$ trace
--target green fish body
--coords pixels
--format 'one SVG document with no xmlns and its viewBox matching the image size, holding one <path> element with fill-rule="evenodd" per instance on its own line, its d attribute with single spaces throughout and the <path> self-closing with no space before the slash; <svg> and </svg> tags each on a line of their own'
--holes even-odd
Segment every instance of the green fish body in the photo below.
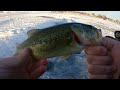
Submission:
<svg viewBox="0 0 120 90">
<path fill-rule="evenodd" d="M 100 40 L 102 36 L 101 32 L 102 31 L 90 25 L 88 25 L 80 23 L 66 23 L 68 24 L 63 24 L 42 29 L 38 30 L 32 30 L 28 31 L 28 35 L 30 33 L 31 36 L 17 47 L 17 51 L 19 52 L 24 48 L 28 48 L 32 49 L 34 57 L 37 58 L 51 58 L 51 57 L 67 55 L 75 53 L 80 53 L 83 49 L 85 45 L 100 45 Z"/>
</svg>

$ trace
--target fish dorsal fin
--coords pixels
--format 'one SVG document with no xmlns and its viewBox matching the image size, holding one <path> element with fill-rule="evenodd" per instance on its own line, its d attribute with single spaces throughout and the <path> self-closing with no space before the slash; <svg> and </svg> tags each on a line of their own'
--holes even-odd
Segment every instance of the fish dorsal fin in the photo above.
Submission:
<svg viewBox="0 0 120 90">
<path fill-rule="evenodd" d="M 28 37 L 30 37 L 36 33 L 39 32 L 39 29 L 31 29 L 33 30 L 29 30 L 27 33 Z"/>
<path fill-rule="evenodd" d="M 72 54 L 68 54 L 66 55 L 61 56 L 58 58 L 62 61 L 70 57 L 71 55 Z"/>
</svg>

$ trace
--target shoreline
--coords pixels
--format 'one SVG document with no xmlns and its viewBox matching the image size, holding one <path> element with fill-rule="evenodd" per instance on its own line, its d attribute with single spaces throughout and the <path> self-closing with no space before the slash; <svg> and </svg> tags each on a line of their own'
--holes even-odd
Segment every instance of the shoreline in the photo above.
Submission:
<svg viewBox="0 0 120 90">
<path fill-rule="evenodd" d="M 99 14 L 99 15 L 94 14 L 96 13 L 90 13 L 92 14 L 82 11 L 84 12 L 80 11 L 50 11 L 57 14 L 68 14 L 81 15 L 92 17 L 99 19 L 110 21 L 120 25 L 120 20 L 115 20 L 111 18 L 108 18 L 107 16 Z"/>
</svg>

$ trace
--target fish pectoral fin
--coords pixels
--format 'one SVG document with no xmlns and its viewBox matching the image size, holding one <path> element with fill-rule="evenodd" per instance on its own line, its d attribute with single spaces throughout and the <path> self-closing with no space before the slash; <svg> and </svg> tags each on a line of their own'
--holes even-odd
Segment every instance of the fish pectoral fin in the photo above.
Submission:
<svg viewBox="0 0 120 90">
<path fill-rule="evenodd" d="M 29 30 L 27 33 L 28 37 L 30 37 L 36 33 L 39 32 L 39 29 L 31 29 L 33 30 Z"/>
<path fill-rule="evenodd" d="M 61 56 L 58 58 L 62 61 L 70 57 L 72 55 L 68 54 L 67 55 Z"/>
</svg>

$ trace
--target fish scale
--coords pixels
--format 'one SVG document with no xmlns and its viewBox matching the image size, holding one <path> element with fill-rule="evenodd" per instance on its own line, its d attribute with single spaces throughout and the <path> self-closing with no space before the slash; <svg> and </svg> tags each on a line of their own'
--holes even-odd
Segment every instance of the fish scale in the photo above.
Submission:
<svg viewBox="0 0 120 90">
<path fill-rule="evenodd" d="M 32 32 L 30 37 L 22 43 L 17 47 L 17 51 L 19 52 L 24 48 L 31 48 L 36 59 L 37 58 L 50 58 L 56 56 L 61 56 L 63 55 L 81 52 L 84 46 L 84 44 L 83 46 L 85 40 L 88 40 L 89 43 L 89 37 L 97 46 L 97 43 L 100 41 L 95 39 L 101 39 L 98 37 L 101 37 L 98 32 L 102 32 L 96 28 L 95 28 L 92 26 L 79 23 L 66 23 L 68 24 L 63 24 L 55 26 L 54 26 L 47 28 L 41 29 L 38 31 L 37 29 L 36 31 L 32 30 L 30 31 Z M 91 35 L 92 35 L 92 37 L 88 36 Z"/>
</svg>

